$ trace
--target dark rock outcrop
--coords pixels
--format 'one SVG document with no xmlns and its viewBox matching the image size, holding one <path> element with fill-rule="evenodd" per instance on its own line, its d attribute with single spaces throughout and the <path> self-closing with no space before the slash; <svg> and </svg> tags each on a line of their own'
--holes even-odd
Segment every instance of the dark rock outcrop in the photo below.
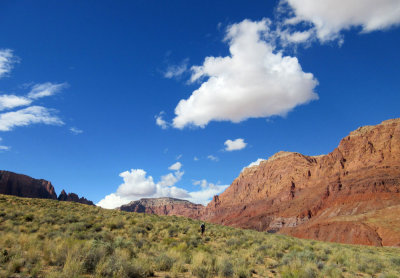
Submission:
<svg viewBox="0 0 400 278">
<path fill-rule="evenodd" d="M 196 219 L 199 219 L 201 213 L 204 206 L 199 204 L 194 204 L 188 201 L 174 198 L 165 197 L 161 198 L 144 198 L 137 201 L 133 201 L 128 204 L 122 206 L 118 209 L 123 211 L 145 213 L 163 215 L 170 215 L 183 216 Z"/>
<path fill-rule="evenodd" d="M 58 197 L 58 200 L 61 201 L 66 201 L 79 203 L 89 205 L 93 205 L 95 204 L 91 201 L 86 199 L 87 198 L 82 197 L 78 198 L 80 197 L 76 194 L 74 193 L 66 193 L 65 190 L 62 190 L 62 191 Z"/>
</svg>

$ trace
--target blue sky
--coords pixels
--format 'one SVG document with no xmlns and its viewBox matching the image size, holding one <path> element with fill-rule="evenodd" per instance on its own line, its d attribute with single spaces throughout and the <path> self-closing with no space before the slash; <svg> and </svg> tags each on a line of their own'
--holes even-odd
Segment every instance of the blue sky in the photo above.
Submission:
<svg viewBox="0 0 400 278">
<path fill-rule="evenodd" d="M 377 124 L 386 119 L 399 117 L 400 81 L 400 0 L 319 1 L 315 0 L 264 1 L 1 1 L 0 9 L 0 168 L 52 181 L 58 194 L 62 189 L 82 195 L 106 207 L 113 207 L 141 197 L 173 196 L 203 203 L 226 188 L 244 167 L 260 158 L 265 159 L 281 150 L 299 152 L 309 156 L 330 153 L 348 133 L 360 126 Z"/>
</svg>

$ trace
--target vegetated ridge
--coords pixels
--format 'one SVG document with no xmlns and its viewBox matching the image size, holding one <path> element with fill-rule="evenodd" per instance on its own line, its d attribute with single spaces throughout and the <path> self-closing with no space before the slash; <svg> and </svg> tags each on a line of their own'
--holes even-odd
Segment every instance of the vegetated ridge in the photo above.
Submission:
<svg viewBox="0 0 400 278">
<path fill-rule="evenodd" d="M 379 125 L 360 127 L 341 140 L 339 146 L 327 155 L 315 156 L 308 156 L 293 152 L 280 152 L 256 166 L 244 169 L 225 192 L 215 197 L 202 212 L 201 219 L 212 222 L 230 226 L 281 233 L 304 238 L 345 243 L 381 246 L 400 246 L 400 119 L 386 120 Z"/>
<path fill-rule="evenodd" d="M 174 215 L 183 216 L 195 219 L 199 219 L 204 206 L 200 204 L 194 204 L 188 201 L 175 198 L 165 197 L 159 198 L 143 198 L 137 201 L 133 201 L 129 203 L 118 208 L 118 209 L 123 211 L 144 213 L 162 215 Z"/>
<path fill-rule="evenodd" d="M 11 195 L 22 197 L 35 198 L 52 199 L 62 201 L 68 201 L 80 203 L 90 205 L 94 205 L 92 201 L 90 201 L 83 197 L 79 198 L 78 194 L 72 193 L 66 193 L 63 189 L 58 198 L 53 185 L 49 181 L 42 179 L 35 179 L 26 175 L 0 170 L 0 194 Z"/>
</svg>

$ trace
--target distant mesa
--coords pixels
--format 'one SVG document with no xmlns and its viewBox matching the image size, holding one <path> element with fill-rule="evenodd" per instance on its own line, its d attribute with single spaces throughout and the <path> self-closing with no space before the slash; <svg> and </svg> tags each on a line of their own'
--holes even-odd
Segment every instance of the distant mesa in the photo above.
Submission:
<svg viewBox="0 0 400 278">
<path fill-rule="evenodd" d="M 129 203 L 118 208 L 118 210 L 133 212 L 154 214 L 161 215 L 170 215 L 183 216 L 195 219 L 199 219 L 204 206 L 199 204 L 195 204 L 188 201 L 175 198 L 163 197 L 161 198 L 144 198 L 137 201 L 133 201 Z"/>
<path fill-rule="evenodd" d="M 68 194 L 63 190 L 59 196 L 56 195 L 55 190 L 51 182 L 41 179 L 35 179 L 26 175 L 0 170 L 0 194 L 19 196 L 20 197 L 35 198 L 50 199 L 62 201 L 68 201 L 80 203 L 90 205 L 94 205 L 92 201 L 90 201 L 83 197 L 79 198 L 78 194 L 72 193 Z"/>
</svg>

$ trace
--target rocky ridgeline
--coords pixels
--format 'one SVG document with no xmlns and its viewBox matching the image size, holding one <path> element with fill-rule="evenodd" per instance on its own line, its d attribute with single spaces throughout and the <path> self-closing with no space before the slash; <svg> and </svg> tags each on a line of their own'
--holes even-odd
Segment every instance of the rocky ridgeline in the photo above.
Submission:
<svg viewBox="0 0 400 278">
<path fill-rule="evenodd" d="M 41 179 L 35 179 L 28 176 L 7 171 L 0 170 L 0 194 L 11 195 L 22 197 L 33 198 L 52 199 L 62 201 L 68 201 L 80 203 L 90 205 L 94 205 L 92 201 L 90 201 L 83 197 L 79 198 L 78 194 L 72 193 L 67 194 L 63 189 L 61 193 L 57 198 L 55 190 L 51 182 Z"/>
</svg>

